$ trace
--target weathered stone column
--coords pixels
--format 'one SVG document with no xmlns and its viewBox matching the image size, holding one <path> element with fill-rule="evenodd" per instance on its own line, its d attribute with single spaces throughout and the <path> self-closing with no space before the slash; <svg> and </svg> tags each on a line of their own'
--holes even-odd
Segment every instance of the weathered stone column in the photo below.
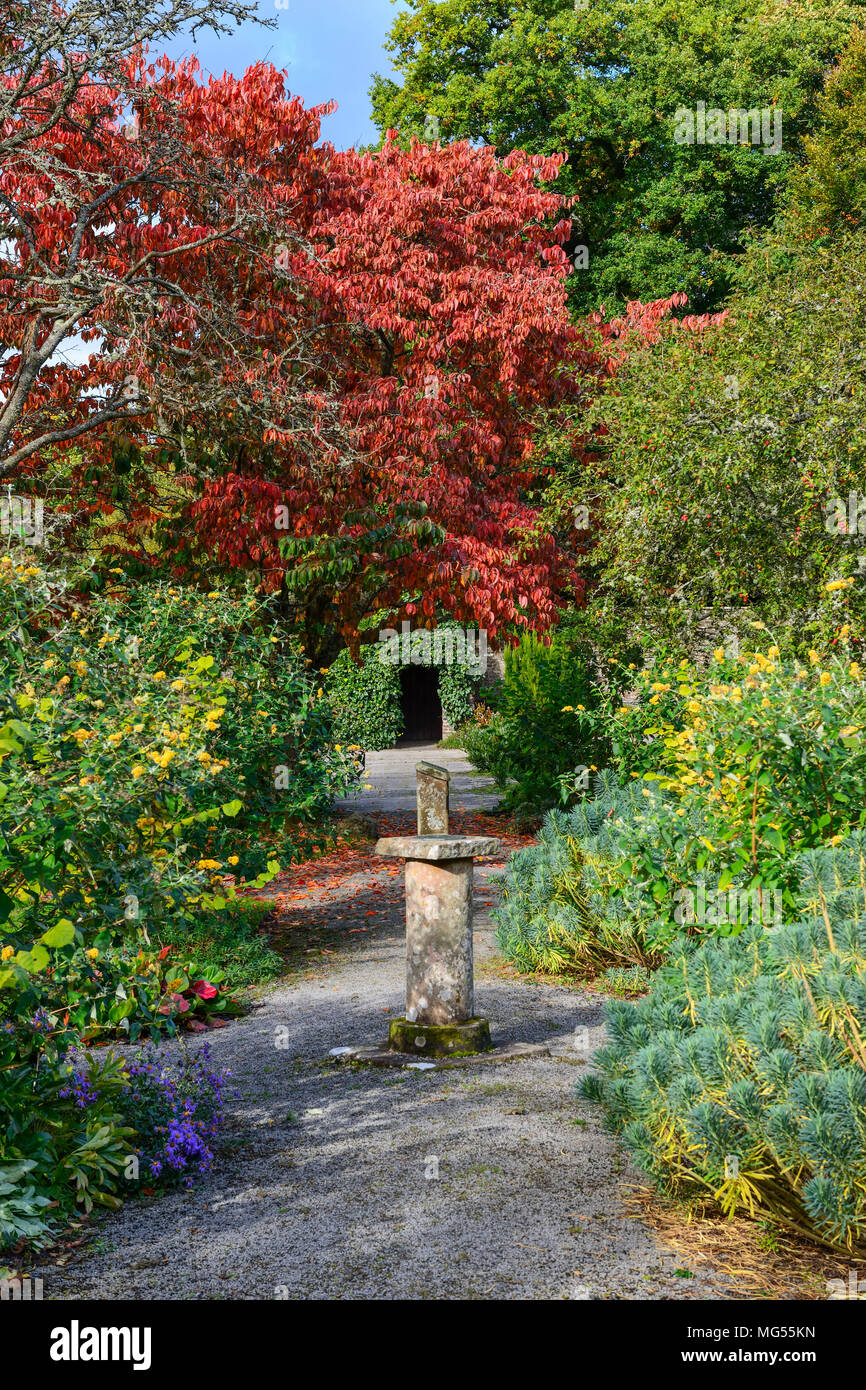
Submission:
<svg viewBox="0 0 866 1390">
<path fill-rule="evenodd" d="M 447 835 L 449 831 L 449 805 L 450 775 L 446 768 L 426 762 L 416 764 L 417 836 L 440 835 Z"/>
<path fill-rule="evenodd" d="M 476 856 L 495 854 L 499 848 L 498 839 L 444 834 L 385 838 L 376 844 L 376 854 L 406 859 L 406 1017 L 391 1021 L 388 1045 L 394 1050 L 428 1057 L 486 1050 L 491 1046 L 488 1021 L 474 1017 L 472 913 L 473 861 Z"/>
</svg>

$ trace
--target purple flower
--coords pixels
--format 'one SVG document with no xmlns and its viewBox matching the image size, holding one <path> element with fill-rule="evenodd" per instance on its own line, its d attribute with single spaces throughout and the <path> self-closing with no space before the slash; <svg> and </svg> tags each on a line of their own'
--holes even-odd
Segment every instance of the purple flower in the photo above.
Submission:
<svg viewBox="0 0 866 1390">
<path fill-rule="evenodd" d="M 68 1083 L 60 1089 L 59 1094 L 61 1098 L 73 1098 L 77 1107 L 83 1109 L 97 1101 L 98 1097 L 89 1080 L 85 1074 L 72 1072 Z"/>
<path fill-rule="evenodd" d="M 153 1051 L 144 1052 L 127 1066 L 128 1079 L 122 1102 L 126 1120 L 136 1129 L 143 1154 L 154 1176 L 181 1182 L 186 1188 L 192 1185 L 196 1175 L 204 1175 L 212 1170 L 214 1158 L 212 1143 L 217 1134 L 224 1104 L 224 1087 L 228 1072 L 217 1073 L 210 1064 L 210 1049 L 206 1046 L 193 1056 L 180 1060 L 163 1057 Z"/>
</svg>

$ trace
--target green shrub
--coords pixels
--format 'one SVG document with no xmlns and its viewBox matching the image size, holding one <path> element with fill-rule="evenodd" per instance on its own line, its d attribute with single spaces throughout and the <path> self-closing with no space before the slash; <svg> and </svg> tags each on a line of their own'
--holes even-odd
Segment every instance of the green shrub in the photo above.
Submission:
<svg viewBox="0 0 866 1390">
<path fill-rule="evenodd" d="M 252 621 L 246 601 L 189 594 L 157 584 L 145 596 L 122 593 L 80 604 L 61 578 L 7 560 L 0 569 L 7 624 L 0 635 L 0 757 L 3 777 L 0 805 L 0 952 L 0 991 L 28 977 L 37 1003 L 90 1037 L 121 1028 L 133 1038 L 139 1029 L 165 1026 L 176 1014 L 228 1011 L 226 995 L 205 1001 L 194 994 L 195 975 L 173 990 L 181 973 L 152 949 L 164 927 L 177 942 L 202 916 L 231 909 L 236 890 L 224 887 L 224 874 L 263 867 L 254 882 L 264 884 L 279 868 L 274 849 L 302 853 L 297 830 L 284 831 L 288 812 L 302 823 L 356 777 L 353 758 L 331 750 L 330 714 L 325 699 L 298 666 L 273 656 L 268 634 Z M 202 650 L 198 632 L 212 627 L 219 623 L 219 644 L 231 646 L 231 668 Z M 183 996 L 175 1011 L 164 1014 L 165 996 Z M 285 764 L 285 786 L 275 786 L 274 768 Z M 49 947 L 57 953 L 47 974 Z"/>
<path fill-rule="evenodd" d="M 764 651 L 743 651 L 734 662 L 719 648 L 706 670 L 685 663 L 640 677 L 637 704 L 624 711 L 622 721 L 641 742 L 640 765 L 647 809 L 642 821 L 634 826 L 626 870 L 660 906 L 671 906 L 675 891 L 705 882 L 719 893 L 737 887 L 756 892 L 778 889 L 789 905 L 797 877 L 797 855 L 803 850 L 837 840 L 866 819 L 862 788 L 866 782 L 866 679 L 841 643 L 833 653 L 810 652 L 806 664 L 784 658 L 774 644 Z"/>
<path fill-rule="evenodd" d="M 593 683 L 591 658 L 585 646 L 555 635 L 547 645 L 534 635 L 524 635 L 516 646 L 505 650 L 504 683 L 488 695 L 495 717 L 488 723 L 468 730 L 465 746 L 473 766 L 494 779 L 508 809 L 519 807 L 543 808 L 560 802 L 562 779 L 573 775 L 588 784 L 589 774 L 601 761 L 607 747 L 600 713 L 604 702 Z"/>
<path fill-rule="evenodd" d="M 636 965 L 626 967 L 614 966 L 607 969 L 598 978 L 598 984 L 602 986 L 606 992 L 616 997 L 628 998 L 645 994 L 649 987 L 652 977 L 650 972 L 645 966 Z"/>
<path fill-rule="evenodd" d="M 220 911 L 203 911 L 192 923 L 169 921 L 163 924 L 155 941 L 160 947 L 171 946 L 176 958 L 186 960 L 193 957 L 197 974 L 212 982 L 215 977 L 221 977 L 225 989 L 232 991 L 278 978 L 285 973 L 285 965 L 281 956 L 269 946 L 266 938 L 257 932 L 260 922 L 273 906 L 269 900 L 238 897 Z"/>
<path fill-rule="evenodd" d="M 167 683 L 185 661 L 209 662 L 211 674 L 219 682 L 205 727 L 205 747 L 199 750 L 205 773 L 202 783 L 219 803 L 242 801 L 237 814 L 228 820 L 220 817 L 194 833 L 194 840 L 210 858 L 225 861 L 231 854 L 239 858 L 234 870 L 240 879 L 263 873 L 270 858 L 277 857 L 284 863 L 307 856 L 311 826 L 325 813 L 331 801 L 357 781 L 358 763 L 334 732 L 331 706 L 294 640 L 280 634 L 269 604 L 256 595 L 219 591 L 208 593 L 161 584 L 130 586 L 100 599 L 91 618 L 91 634 L 109 634 L 114 645 L 138 651 L 141 665 L 149 674 L 164 669 Z"/>
<path fill-rule="evenodd" d="M 511 857 L 499 920 L 502 949 L 523 970 L 588 972 L 609 964 L 656 964 L 680 936 L 735 935 L 751 920 L 769 924 L 792 919 L 803 908 L 799 893 L 805 850 L 835 843 L 866 820 L 862 789 L 866 781 L 866 685 L 861 667 L 842 648 L 824 658 L 814 651 L 808 665 L 782 658 L 777 647 L 743 653 L 732 662 L 719 650 L 707 670 L 686 665 L 633 677 L 635 703 L 622 707 L 610 732 L 617 763 L 631 771 L 625 788 L 612 772 L 595 780 L 595 799 L 578 804 L 568 815 L 551 811 L 536 845 Z"/>
<path fill-rule="evenodd" d="M 764 1214 L 830 1246 L 863 1251 L 866 1233 L 866 835 L 861 830 L 837 848 L 804 855 L 802 901 L 819 900 L 821 913 L 770 931 L 752 926 L 736 936 L 685 947 L 657 973 L 645 1001 L 608 1004 L 609 1043 L 596 1057 L 600 1073 L 585 1080 L 582 1093 L 602 1103 L 608 1126 L 621 1134 L 637 1166 L 669 1193 L 710 1195 L 725 1213 Z"/>
<path fill-rule="evenodd" d="M 64 1054 L 90 1040 L 174 1031 L 180 1022 L 196 1031 L 241 1011 L 232 991 L 245 965 L 271 973 L 277 962 L 247 924 L 257 909 L 244 909 L 224 877 L 262 869 L 251 882 L 260 887 L 280 869 L 273 852 L 303 853 L 303 825 L 356 777 L 355 759 L 332 748 L 330 707 L 296 655 L 273 642 L 260 610 L 242 596 L 200 595 L 159 584 L 84 598 L 72 579 L 10 555 L 0 558 L 0 1161 L 5 1175 L 0 1194 L 0 1220 L 6 1233 L 39 1240 L 76 1205 L 116 1202 L 118 1169 L 131 1147 L 118 1096 L 125 1082 L 119 1064 L 85 1055 L 84 1070 L 71 1084 Z M 274 764 L 286 765 L 285 786 L 275 785 Z M 49 1227 L 41 1197 L 54 1203 Z"/>
<path fill-rule="evenodd" d="M 640 788 L 619 786 L 612 774 L 597 777 L 595 798 L 580 803 L 567 813 L 552 810 L 545 819 L 536 844 L 513 854 L 508 864 L 500 903 L 493 913 L 502 950 L 522 970 L 529 972 L 594 974 L 610 966 L 626 967 L 654 965 L 661 957 L 661 945 L 653 935 L 654 912 L 647 921 L 645 909 L 653 900 L 632 891 L 629 877 L 620 867 L 624 859 L 623 841 L 641 808 Z"/>
<path fill-rule="evenodd" d="M 125 1079 L 122 1062 L 109 1055 L 86 1055 L 77 1079 L 65 1059 L 66 1051 L 75 1040 L 75 1031 L 52 1019 L 45 1009 L 36 1007 L 23 989 L 12 994 L 7 988 L 0 998 L 0 1250 L 22 1239 L 35 1246 L 45 1245 L 78 1205 L 88 1212 L 94 1204 L 116 1207 L 120 1204 L 116 1194 L 123 1168 L 132 1151 L 133 1130 L 124 1123 L 120 1102 Z"/>
</svg>

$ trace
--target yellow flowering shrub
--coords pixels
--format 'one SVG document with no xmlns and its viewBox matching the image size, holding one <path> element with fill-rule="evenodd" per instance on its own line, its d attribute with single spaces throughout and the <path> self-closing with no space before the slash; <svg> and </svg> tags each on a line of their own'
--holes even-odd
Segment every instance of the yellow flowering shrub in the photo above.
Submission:
<svg viewBox="0 0 866 1390">
<path fill-rule="evenodd" d="M 866 682 L 860 667 L 841 644 L 836 652 L 810 652 L 808 664 L 782 658 L 778 647 L 743 652 L 732 661 L 719 649 L 706 669 L 680 665 L 674 695 L 671 682 L 645 676 L 639 702 L 624 718 L 639 754 L 623 769 L 655 786 L 688 815 L 699 811 L 703 830 L 678 848 L 679 858 L 700 870 L 717 869 L 721 888 L 745 874 L 751 883 L 788 883 L 790 857 L 799 850 L 831 841 L 866 821 Z"/>
</svg>

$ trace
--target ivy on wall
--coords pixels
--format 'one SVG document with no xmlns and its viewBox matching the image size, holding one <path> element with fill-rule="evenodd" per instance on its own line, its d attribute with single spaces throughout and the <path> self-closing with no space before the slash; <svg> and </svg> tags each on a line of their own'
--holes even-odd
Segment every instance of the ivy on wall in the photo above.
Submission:
<svg viewBox="0 0 866 1390">
<path fill-rule="evenodd" d="M 410 664 L 436 666 L 438 670 L 438 690 L 445 720 L 454 730 L 469 718 L 473 709 L 480 676 L 467 659 L 456 659 L 453 646 L 431 643 L 429 631 L 417 630 L 411 633 L 408 648 L 397 639 L 389 645 L 378 642 L 362 648 L 360 661 L 354 661 L 347 648 L 339 654 L 327 673 L 326 686 L 334 713 L 335 739 L 342 744 L 356 744 L 365 750 L 392 747 L 403 732 L 400 671 Z M 458 629 L 456 624 L 439 624 L 439 630 Z"/>
</svg>

